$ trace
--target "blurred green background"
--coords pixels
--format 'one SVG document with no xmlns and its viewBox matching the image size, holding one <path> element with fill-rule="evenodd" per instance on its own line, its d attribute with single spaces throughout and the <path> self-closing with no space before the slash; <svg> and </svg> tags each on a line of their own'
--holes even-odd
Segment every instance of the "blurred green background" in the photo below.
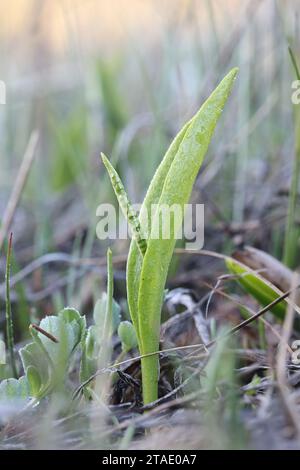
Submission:
<svg viewBox="0 0 300 470">
<path fill-rule="evenodd" d="M 83 257 L 102 256 L 107 244 L 96 239 L 96 208 L 102 202 L 115 202 L 107 176 L 98 157 L 103 150 L 112 160 L 120 174 L 133 202 L 141 202 L 153 174 L 172 138 L 232 66 L 239 66 L 240 70 L 234 92 L 219 125 L 198 179 L 193 198 L 194 202 L 204 202 L 206 209 L 206 247 L 226 254 L 239 242 L 231 235 L 236 232 L 245 242 L 263 248 L 294 267 L 299 263 L 299 207 L 298 203 L 299 141 L 300 132 L 297 123 L 297 107 L 291 103 L 291 85 L 296 76 L 289 57 L 288 45 L 299 58 L 299 20 L 300 6 L 297 1 L 253 0 L 112 0 L 14 0 L 1 3 L 0 45 L 1 49 L 0 79 L 7 84 L 7 104 L 0 106 L 0 215 L 4 211 L 32 131 L 39 130 L 39 142 L 34 163 L 13 222 L 15 263 L 15 273 L 36 258 L 52 252 L 61 252 Z M 30 285 L 16 284 L 14 291 L 20 309 L 32 315 L 42 299 L 42 308 L 47 312 L 66 303 L 81 305 L 88 289 L 86 271 L 73 266 L 59 266 L 30 278 Z M 113 245 L 114 254 L 127 254 L 128 242 L 116 241 Z M 39 296 L 35 294 L 58 282 L 58 287 Z M 4 257 L 2 253 L 0 266 L 4 281 Z M 77 291 L 76 277 L 85 279 Z M 116 275 L 123 279 L 125 273 L 122 268 Z M 67 291 L 61 294 L 60 285 L 67 285 Z M 94 275 L 100 281 L 100 271 Z"/>
</svg>

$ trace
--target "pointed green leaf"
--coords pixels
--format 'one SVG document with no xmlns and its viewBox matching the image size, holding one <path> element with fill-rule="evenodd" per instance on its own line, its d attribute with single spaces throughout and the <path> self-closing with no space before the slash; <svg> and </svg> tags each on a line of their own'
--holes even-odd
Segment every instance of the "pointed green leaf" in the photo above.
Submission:
<svg viewBox="0 0 300 470">
<path fill-rule="evenodd" d="M 248 267 L 239 262 L 238 262 L 231 258 L 226 258 L 226 266 L 231 273 L 237 275 L 239 284 L 243 287 L 243 289 L 255 298 L 263 307 L 269 304 L 278 298 L 283 294 L 280 290 L 269 281 L 263 278 L 260 274 L 256 273 Z M 270 309 L 275 315 L 282 319 L 283 319 L 285 314 L 288 300 L 283 300 Z"/>
<path fill-rule="evenodd" d="M 174 159 L 180 145 L 188 128 L 192 121 L 191 119 L 182 129 L 175 138 L 171 144 L 156 172 L 151 182 L 142 205 L 139 218 L 143 227 L 145 238 L 148 239 L 149 234 L 147 230 L 150 225 L 149 222 L 149 215 L 151 212 L 151 206 L 158 203 L 166 176 Z M 127 282 L 127 297 L 130 314 L 138 336 L 139 337 L 138 299 L 139 284 L 143 258 L 134 239 L 131 241 L 127 264 L 126 274 Z"/>
<path fill-rule="evenodd" d="M 238 70 L 234 68 L 223 80 L 203 105 L 198 112 L 183 128 L 174 140 L 154 176 L 147 193 L 139 216 L 140 226 L 138 231 L 142 233 L 147 242 L 145 251 L 141 250 L 136 240 L 132 239 L 127 266 L 127 285 L 128 303 L 132 320 L 137 334 L 140 351 L 143 355 L 158 351 L 161 310 L 166 279 L 176 240 L 177 232 L 182 223 L 185 205 L 189 200 L 193 185 L 211 139 L 214 129 L 229 95 Z M 157 356 L 153 355 L 142 359 L 143 394 L 145 403 L 155 400 L 157 396 L 158 364 Z M 165 239 L 160 235 L 158 215 L 163 207 L 171 207 L 175 205 L 181 209 L 181 217 L 177 218 L 171 226 L 170 238 Z M 128 199 L 124 196 L 125 191 L 113 169 L 109 164 L 109 170 L 113 184 L 124 199 L 118 202 L 127 210 Z M 157 205 L 156 213 L 153 218 L 153 205 Z M 149 215 L 152 218 L 149 225 Z"/>
<path fill-rule="evenodd" d="M 166 176 L 160 197 L 157 210 L 164 205 L 171 207 L 175 204 L 180 205 L 183 214 L 184 204 L 188 203 L 193 185 L 206 152 L 214 130 L 229 95 L 238 69 L 233 69 L 222 81 L 200 109 L 188 127 L 180 144 Z M 152 237 L 148 238 L 147 249 L 143 261 L 140 276 L 138 295 L 138 309 L 140 344 L 142 355 L 157 351 L 159 346 L 160 320 L 164 288 L 171 259 L 176 241 L 176 234 L 183 220 L 176 219 L 177 226 L 172 226 L 170 239 L 156 239 Z M 150 356 L 142 360 L 142 368 L 144 388 L 144 399 L 146 403 L 157 399 L 157 382 L 158 378 L 153 371 L 157 371 L 157 356 Z M 151 228 L 151 233 L 157 233 L 157 228 L 154 224 Z"/>
</svg>

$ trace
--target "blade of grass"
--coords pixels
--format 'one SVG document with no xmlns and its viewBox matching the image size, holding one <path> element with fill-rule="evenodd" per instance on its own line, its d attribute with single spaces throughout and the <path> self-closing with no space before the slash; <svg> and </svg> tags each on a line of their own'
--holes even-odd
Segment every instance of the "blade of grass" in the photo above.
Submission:
<svg viewBox="0 0 300 470">
<path fill-rule="evenodd" d="M 112 252 L 110 248 L 107 251 L 107 296 L 106 307 L 104 327 L 104 337 L 105 339 L 110 338 L 110 337 L 112 333 L 112 314 L 113 292 L 113 273 L 112 256 Z"/>
<path fill-rule="evenodd" d="M 107 253 L 107 284 L 105 314 L 103 329 L 103 331 L 101 334 L 101 341 L 99 353 L 98 358 L 98 368 L 105 368 L 109 364 L 111 356 L 111 339 L 112 335 L 113 313 L 113 273 L 112 252 L 110 248 L 108 248 Z M 104 398 L 108 390 L 110 379 L 107 379 L 105 375 L 98 377 L 94 388 L 95 396 Z"/>
<path fill-rule="evenodd" d="M 296 58 L 292 49 L 289 45 L 288 48 L 288 49 L 292 64 L 294 68 L 296 74 L 297 80 L 300 80 L 300 73 L 297 62 Z"/>
<path fill-rule="evenodd" d="M 13 377 L 17 378 L 18 374 L 17 373 L 17 369 L 15 360 L 14 349 L 13 321 L 12 316 L 11 304 L 10 295 L 10 275 L 11 265 L 12 243 L 12 238 L 13 236 L 11 232 L 10 236 L 7 253 L 6 268 L 6 273 L 5 277 L 6 283 L 6 329 L 7 343 L 9 354 L 10 360 L 10 364 L 12 371 Z"/>
</svg>

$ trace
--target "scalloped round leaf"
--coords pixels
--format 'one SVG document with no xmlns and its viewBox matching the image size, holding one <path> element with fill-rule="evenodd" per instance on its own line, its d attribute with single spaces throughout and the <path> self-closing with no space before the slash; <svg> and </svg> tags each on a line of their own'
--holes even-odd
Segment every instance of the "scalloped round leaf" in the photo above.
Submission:
<svg viewBox="0 0 300 470">
<path fill-rule="evenodd" d="M 41 348 L 38 343 L 30 343 L 25 346 L 19 350 L 19 354 L 21 358 L 22 364 L 25 372 L 30 366 L 34 366 L 39 373 L 41 380 L 44 384 L 49 381 L 50 371 L 50 361 L 48 356 Z"/>
<path fill-rule="evenodd" d="M 85 331 L 86 327 L 86 320 L 85 316 L 82 316 L 77 310 L 73 308 L 68 307 L 61 310 L 58 314 L 58 316 L 62 318 L 65 322 L 69 323 L 75 328 L 79 327 L 79 333 L 78 342 L 80 342 Z M 76 327 L 74 326 L 77 325 Z"/>
<path fill-rule="evenodd" d="M 0 400 L 21 400 L 28 399 L 30 395 L 30 391 L 28 382 L 26 377 L 22 376 L 21 378 L 17 379 L 12 378 L 3 380 L 0 384 Z"/>
<path fill-rule="evenodd" d="M 76 322 L 72 323 L 66 323 L 62 317 L 56 316 L 46 316 L 40 323 L 40 327 L 55 337 L 58 341 L 58 343 L 54 342 L 49 338 L 38 332 L 38 336 L 52 361 L 55 367 L 66 367 L 69 357 L 78 343 L 79 332 L 80 328 Z"/>
</svg>

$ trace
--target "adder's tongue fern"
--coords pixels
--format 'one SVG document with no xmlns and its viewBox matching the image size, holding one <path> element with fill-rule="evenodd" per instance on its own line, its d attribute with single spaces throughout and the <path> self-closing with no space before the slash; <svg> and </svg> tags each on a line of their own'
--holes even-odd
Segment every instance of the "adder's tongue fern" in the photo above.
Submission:
<svg viewBox="0 0 300 470">
<path fill-rule="evenodd" d="M 213 133 L 214 129 L 229 95 L 237 73 L 236 67 L 230 71 L 202 106 L 196 115 L 186 124 L 175 138 L 156 172 L 150 185 L 142 206 L 139 218 L 132 208 L 120 179 L 117 173 L 103 154 L 102 159 L 107 169 L 121 208 L 127 218 L 132 229 L 133 235 L 127 265 L 127 287 L 128 303 L 133 323 L 137 333 L 140 353 L 144 355 L 155 353 L 159 347 L 161 312 L 165 284 L 169 267 L 176 241 L 176 232 L 182 222 L 184 205 L 188 203 L 193 186 Z M 160 233 L 157 226 L 160 222 L 160 217 L 152 217 L 150 228 L 145 223 L 145 219 L 153 205 L 156 205 L 156 215 L 164 205 L 170 207 L 176 204 L 182 208 L 182 217 L 171 230 L 170 239 L 158 238 L 150 235 Z M 142 379 L 144 404 L 157 400 L 158 390 L 158 359 L 157 355 L 142 357 Z"/>
<path fill-rule="evenodd" d="M 128 221 L 130 227 L 132 231 L 133 236 L 136 242 L 142 256 L 146 253 L 147 243 L 143 235 L 140 222 L 136 213 L 131 204 L 126 192 L 123 184 L 117 172 L 107 158 L 102 152 L 101 154 L 102 160 L 106 168 L 109 175 L 110 179 L 121 209 L 125 217 Z"/>
</svg>

